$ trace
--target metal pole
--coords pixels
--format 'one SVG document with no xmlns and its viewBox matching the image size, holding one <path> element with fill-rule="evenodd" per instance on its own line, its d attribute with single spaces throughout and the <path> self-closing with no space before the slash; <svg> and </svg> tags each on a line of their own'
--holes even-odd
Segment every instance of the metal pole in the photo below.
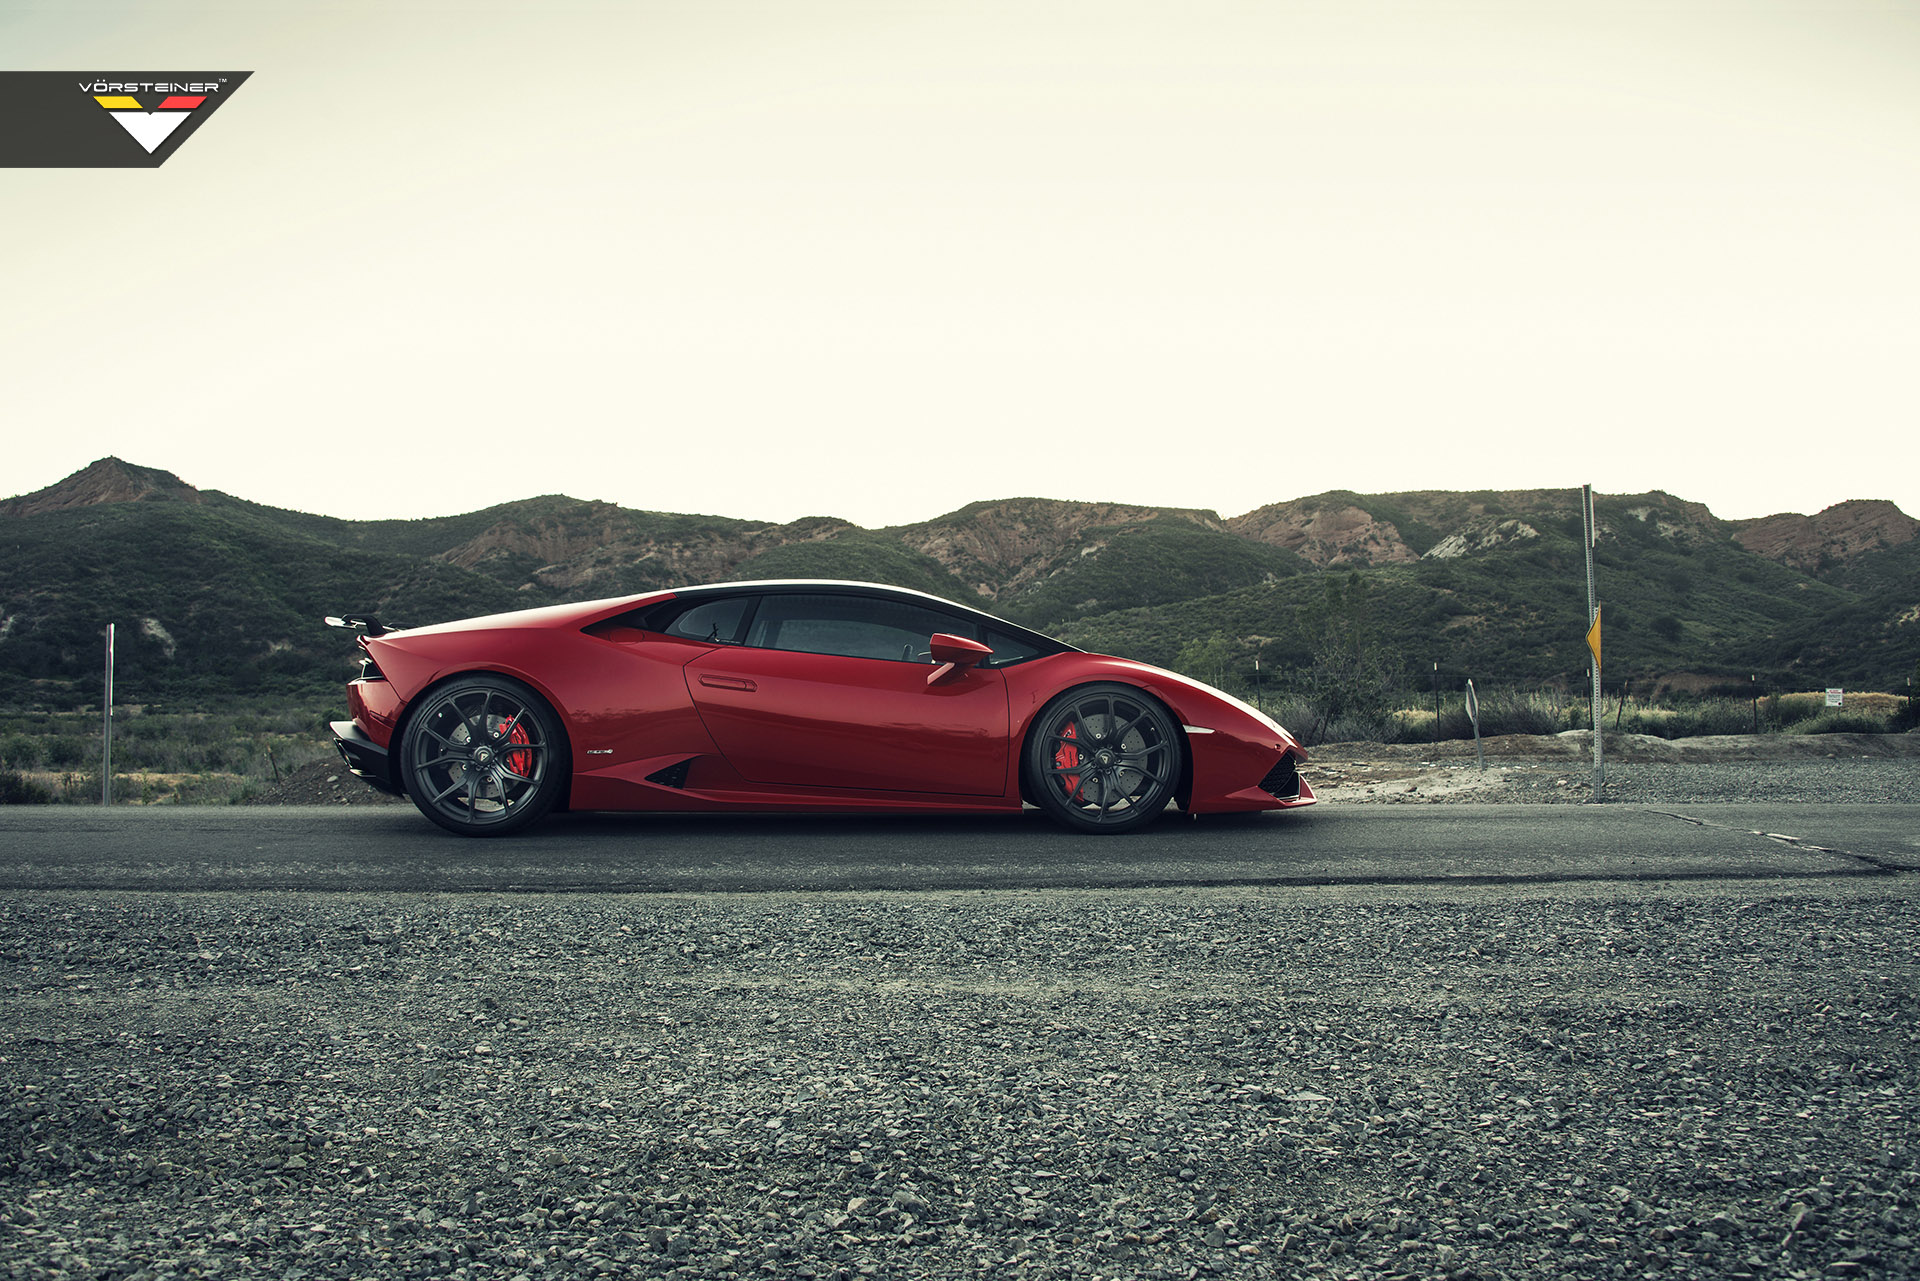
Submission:
<svg viewBox="0 0 1920 1281">
<path fill-rule="evenodd" d="M 1435 717 L 1433 737 L 1435 744 L 1440 741 L 1440 704 L 1438 688 L 1437 660 L 1433 661 L 1432 694 Z"/>
<path fill-rule="evenodd" d="M 111 754 L 115 625 L 109 622 L 106 626 L 105 639 L 105 666 L 103 726 L 102 806 L 110 806 L 112 793 L 112 777 Z"/>
<path fill-rule="evenodd" d="M 1479 709 L 1477 695 L 1471 677 L 1466 681 L 1466 696 L 1467 710 L 1473 729 L 1478 769 L 1483 772 L 1485 768 L 1480 724 L 1478 714 Z"/>
<path fill-rule="evenodd" d="M 1590 630 L 1597 616 L 1594 557 L 1593 551 L 1597 536 L 1597 525 L 1591 484 L 1582 487 L 1582 511 L 1584 532 L 1587 593 L 1587 622 Z M 1593 801 L 1603 801 L 1604 774 L 1601 677 L 1598 659 L 1592 659 L 1590 663 L 1592 675 L 1593 777 Z"/>
<path fill-rule="evenodd" d="M 1757 712 L 1757 674 L 1750 674 L 1750 698 L 1752 710 L 1752 717 L 1753 733 L 1757 735 L 1759 731 Z"/>
<path fill-rule="evenodd" d="M 1254 674 L 1254 703 L 1257 710 L 1263 710 L 1261 703 L 1260 682 L 1260 658 L 1256 655 L 1253 660 Z"/>
</svg>

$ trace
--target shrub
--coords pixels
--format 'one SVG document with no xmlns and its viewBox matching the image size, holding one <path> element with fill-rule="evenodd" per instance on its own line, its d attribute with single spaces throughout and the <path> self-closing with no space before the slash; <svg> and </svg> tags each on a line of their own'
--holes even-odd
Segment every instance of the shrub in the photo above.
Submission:
<svg viewBox="0 0 1920 1281">
<path fill-rule="evenodd" d="M 1329 708 L 1326 702 L 1313 696 L 1296 694 L 1268 701 L 1269 712 L 1306 747 L 1328 742 L 1402 742 L 1431 734 L 1432 713 L 1373 712 Z"/>
<path fill-rule="evenodd" d="M 1712 735 L 1748 734 L 1753 731 L 1753 708 L 1749 702 L 1735 700 L 1699 701 L 1679 708 L 1652 708 L 1630 709 L 1620 718 L 1620 728 L 1625 731 L 1670 739 Z"/>
<path fill-rule="evenodd" d="M 63 773 L 60 779 L 56 802 L 64 804 L 97 804 L 102 792 L 101 777 L 97 769 L 81 773 Z"/>
<path fill-rule="evenodd" d="M 55 798 L 51 790 L 28 778 L 17 770 L 5 769 L 0 771 L 0 805 L 52 804 Z"/>
<path fill-rule="evenodd" d="M 1483 736 L 1522 734 L 1540 735 L 1557 733 L 1570 727 L 1570 710 L 1565 696 L 1553 691 L 1521 692 L 1510 688 L 1479 692 L 1480 731 Z M 1472 737 L 1472 725 L 1461 704 L 1457 717 L 1460 733 L 1449 732 L 1447 720 L 1443 720 L 1442 733 L 1447 737 Z"/>
<path fill-rule="evenodd" d="M 1797 734 L 1858 733 L 1875 734 L 1887 732 L 1889 727 L 1888 722 L 1867 712 L 1851 711 L 1842 708 L 1828 711 L 1792 726 L 1789 732 Z"/>
<path fill-rule="evenodd" d="M 65 768 L 79 765 L 89 758 L 89 746 L 86 740 L 74 735 L 59 735 L 47 741 L 45 759 L 48 764 L 57 768 Z"/>
</svg>

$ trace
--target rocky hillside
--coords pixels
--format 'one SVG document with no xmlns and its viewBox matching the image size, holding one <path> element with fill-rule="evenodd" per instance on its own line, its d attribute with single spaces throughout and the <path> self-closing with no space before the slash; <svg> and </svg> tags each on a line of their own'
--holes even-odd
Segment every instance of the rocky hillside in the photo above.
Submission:
<svg viewBox="0 0 1920 1281">
<path fill-rule="evenodd" d="M 315 622 L 325 612 L 366 610 L 406 623 L 731 578 L 831 577 L 893 582 L 969 602 L 1089 646 L 1176 665 L 1200 646 L 1217 673 L 1260 658 L 1266 671 L 1304 665 L 1344 628 L 1405 669 L 1443 667 L 1492 679 L 1573 680 L 1584 660 L 1584 574 L 1576 490 L 1368 494 L 1340 491 L 1269 505 L 1227 520 L 1212 511 L 1028 498 L 980 502 L 925 522 L 871 531 L 827 515 L 782 524 L 731 517 L 640 511 L 555 494 L 427 520 L 357 522 L 275 509 L 191 485 L 170 473 L 105 458 L 48 489 L 0 502 L 0 520 L 17 553 L 0 568 L 0 700 L 61 698 L 94 678 L 101 623 L 119 620 L 130 678 L 175 693 L 333 685 L 344 669 L 347 651 Z M 1898 686 L 1920 636 L 1920 524 L 1888 502 L 1851 501 L 1815 515 L 1722 522 L 1702 505 L 1659 492 L 1597 499 L 1610 674 L 1773 672 L 1804 687 L 1843 682 Z"/>
<path fill-rule="evenodd" d="M 1847 564 L 1870 552 L 1889 550 L 1911 543 L 1920 533 L 1920 523 L 1886 500 L 1855 500 L 1831 506 L 1815 515 L 1781 514 L 1754 520 L 1729 523 L 1741 545 L 1761 556 L 1810 572 Z"/>
<path fill-rule="evenodd" d="M 0 500 L 0 521 L 10 517 L 28 517 L 103 504 L 135 502 L 146 500 L 174 500 L 196 503 L 203 501 L 202 493 L 170 472 L 135 466 L 112 457 L 101 459 L 53 486 L 28 495 Z"/>
</svg>

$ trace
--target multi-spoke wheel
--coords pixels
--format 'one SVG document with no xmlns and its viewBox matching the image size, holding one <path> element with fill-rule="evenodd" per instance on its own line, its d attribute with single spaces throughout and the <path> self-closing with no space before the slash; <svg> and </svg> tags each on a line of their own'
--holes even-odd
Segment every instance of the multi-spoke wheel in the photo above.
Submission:
<svg viewBox="0 0 1920 1281">
<path fill-rule="evenodd" d="M 568 749 L 559 722 L 543 700 L 516 681 L 478 674 L 459 677 L 431 691 L 408 723 L 402 746 L 402 766 L 408 793 L 427 818 L 452 831 L 468 835 L 498 835 L 524 827 L 551 809 L 565 785 Z"/>
<path fill-rule="evenodd" d="M 1053 819 L 1074 830 L 1115 833 L 1136 829 L 1159 815 L 1175 792 L 1181 774 L 1184 739 L 1170 714 L 1156 699 L 1131 686 L 1115 683 L 1088 685 L 1061 694 L 1043 710 L 1028 741 L 1026 756 L 1030 795 Z"/>
</svg>

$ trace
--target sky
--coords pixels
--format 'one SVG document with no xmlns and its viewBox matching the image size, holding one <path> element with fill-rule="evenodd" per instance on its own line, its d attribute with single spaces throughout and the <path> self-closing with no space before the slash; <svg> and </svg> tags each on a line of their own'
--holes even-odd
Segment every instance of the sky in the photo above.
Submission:
<svg viewBox="0 0 1920 1281">
<path fill-rule="evenodd" d="M 34 491 L 108 454 L 262 503 L 358 519 L 443 515 L 555 491 L 640 508 L 782 521 L 831 514 L 871 527 L 927 519 L 980 499 L 1029 496 L 1241 511 L 1318 492 L 1556 488 L 1672 492 L 1734 519 L 1882 497 L 1920 515 L 1920 6 L 1903 2 L 1720 0 L 1238 0 L 1148 4 L 885 0 L 461 3 L 0 2 L 0 70 L 249 70 L 253 76 L 161 169 L 0 169 L 0 496 Z"/>
</svg>

